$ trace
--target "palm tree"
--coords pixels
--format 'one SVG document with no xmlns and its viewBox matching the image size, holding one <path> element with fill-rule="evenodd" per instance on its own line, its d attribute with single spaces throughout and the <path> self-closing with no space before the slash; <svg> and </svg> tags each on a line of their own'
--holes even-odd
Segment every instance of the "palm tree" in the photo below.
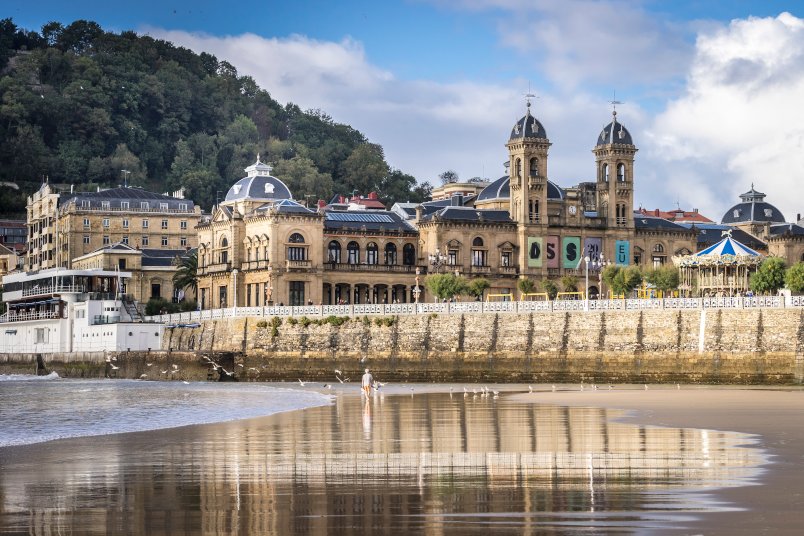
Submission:
<svg viewBox="0 0 804 536">
<path fill-rule="evenodd" d="M 190 289 L 195 296 L 197 293 L 197 287 L 198 281 L 197 270 L 198 264 L 197 253 L 197 249 L 193 249 L 184 256 L 177 259 L 177 269 L 173 276 L 173 282 L 175 287 L 185 290 Z"/>
</svg>

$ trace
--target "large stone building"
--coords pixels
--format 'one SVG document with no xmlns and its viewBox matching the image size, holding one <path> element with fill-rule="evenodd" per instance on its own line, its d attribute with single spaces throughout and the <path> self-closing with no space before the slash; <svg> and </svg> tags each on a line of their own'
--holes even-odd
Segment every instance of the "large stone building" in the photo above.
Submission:
<svg viewBox="0 0 804 536">
<path fill-rule="evenodd" d="M 564 189 L 548 179 L 549 140 L 542 124 L 531 114 L 529 103 L 525 116 L 514 125 L 507 144 L 509 174 L 475 192 L 459 191 L 452 196 L 419 205 L 400 204 L 389 210 L 331 210 L 326 207 L 313 211 L 295 202 L 284 182 L 270 175 L 271 168 L 259 161 L 245 170 L 247 175 L 232 186 L 209 220 L 199 225 L 199 297 L 202 308 L 259 306 L 270 303 L 294 305 L 309 303 L 384 303 L 426 300 L 422 277 L 428 273 L 448 271 L 489 280 L 493 294 L 515 294 L 517 279 L 528 277 L 537 280 L 573 275 L 582 279 L 586 272 L 585 259 L 589 258 L 590 294 L 600 293 L 599 271 L 607 264 L 653 266 L 663 265 L 674 255 L 695 251 L 695 231 L 663 219 L 633 212 L 633 193 L 636 182 L 634 161 L 637 150 L 630 133 L 615 117 L 600 133 L 593 149 L 596 180 Z"/>
<path fill-rule="evenodd" d="M 70 268 L 74 259 L 119 242 L 136 248 L 174 250 L 186 250 L 197 246 L 195 228 L 202 210 L 189 199 L 184 199 L 181 191 L 172 195 L 152 193 L 136 187 L 119 187 L 94 192 L 60 193 L 46 183 L 27 200 L 28 245 L 25 267 L 28 271 L 57 267 Z"/>
</svg>

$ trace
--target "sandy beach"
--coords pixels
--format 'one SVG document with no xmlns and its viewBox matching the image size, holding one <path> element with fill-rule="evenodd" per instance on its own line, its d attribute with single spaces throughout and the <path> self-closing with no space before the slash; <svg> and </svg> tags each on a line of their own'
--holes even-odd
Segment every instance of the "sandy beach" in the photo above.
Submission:
<svg viewBox="0 0 804 536">
<path fill-rule="evenodd" d="M 556 393 L 548 386 L 497 386 L 500 396 L 478 394 L 479 386 L 447 385 L 401 384 L 362 400 L 355 385 L 335 387 L 333 405 L 226 423 L 65 440 L 0 449 L 0 534 L 33 533 L 128 534 L 507 534 L 799 534 L 802 516 L 804 433 L 804 391 L 710 387 L 620 386 L 611 391 L 559 385 Z"/>
<path fill-rule="evenodd" d="M 594 391 L 587 386 L 583 392 L 574 387 L 572 391 L 547 392 L 519 395 L 530 402 L 629 410 L 622 420 L 655 426 L 684 427 L 739 432 L 756 435 L 759 446 L 767 451 L 771 458 L 755 486 L 722 489 L 717 492 L 719 496 L 745 510 L 706 514 L 692 524 L 702 534 L 801 534 L 804 523 L 804 390 L 795 387 L 788 390 L 741 387 L 719 387 L 683 386 L 678 390 L 673 386 L 649 386 L 648 390 L 608 390 L 606 386 Z"/>
</svg>

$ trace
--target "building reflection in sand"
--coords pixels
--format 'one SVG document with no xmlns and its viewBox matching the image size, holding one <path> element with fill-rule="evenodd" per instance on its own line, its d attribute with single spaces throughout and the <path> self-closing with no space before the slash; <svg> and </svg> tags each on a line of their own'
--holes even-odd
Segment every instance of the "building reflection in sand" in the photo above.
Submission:
<svg viewBox="0 0 804 536">
<path fill-rule="evenodd" d="M 761 451 L 750 446 L 750 438 L 738 434 L 689 429 L 651 428 L 611 421 L 618 414 L 609 410 L 535 405 L 481 397 L 420 394 L 413 396 L 374 396 L 368 401 L 342 396 L 331 406 L 216 426 L 78 440 L 83 449 L 75 451 L 67 441 L 14 450 L 0 477 L 0 532 L 25 528 L 29 534 L 81 533 L 216 534 L 353 534 L 358 533 L 461 534 L 500 530 L 518 534 L 560 533 L 586 526 L 614 534 L 646 527 L 676 527 L 697 512 L 726 508 L 709 497 L 710 488 L 748 484 L 763 460 Z"/>
</svg>

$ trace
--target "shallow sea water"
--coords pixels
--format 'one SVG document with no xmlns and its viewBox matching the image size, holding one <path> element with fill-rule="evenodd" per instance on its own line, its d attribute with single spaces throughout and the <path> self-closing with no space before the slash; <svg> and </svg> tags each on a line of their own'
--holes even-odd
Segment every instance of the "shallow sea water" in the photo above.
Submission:
<svg viewBox="0 0 804 536">
<path fill-rule="evenodd" d="M 235 385 L 100 381 L 51 381 L 18 387 L 32 399 L 48 400 L 66 414 L 72 410 L 64 405 L 78 385 L 90 389 L 79 406 L 110 405 L 116 399 L 134 415 L 160 405 L 161 411 L 182 414 L 190 407 L 253 409 L 252 401 L 263 399 L 263 411 L 273 414 L 275 405 L 307 404 L 307 409 L 236 421 L 221 417 L 231 410 L 209 413 L 205 419 L 229 421 L 207 426 L 189 426 L 150 432 L 103 435 L 0 448 L 0 533 L 5 534 L 483 534 L 618 534 L 685 533 L 685 523 L 694 517 L 737 507 L 717 500 L 717 487 L 751 485 L 765 459 L 749 435 L 705 430 L 647 427 L 614 421 L 619 414 L 611 410 L 528 404 L 510 399 L 506 391 L 499 397 L 440 392 L 424 386 L 390 388 L 363 400 L 354 385 L 319 392 L 291 385 Z M 9 383 L 0 381 L 0 400 L 5 404 Z"/>
</svg>

